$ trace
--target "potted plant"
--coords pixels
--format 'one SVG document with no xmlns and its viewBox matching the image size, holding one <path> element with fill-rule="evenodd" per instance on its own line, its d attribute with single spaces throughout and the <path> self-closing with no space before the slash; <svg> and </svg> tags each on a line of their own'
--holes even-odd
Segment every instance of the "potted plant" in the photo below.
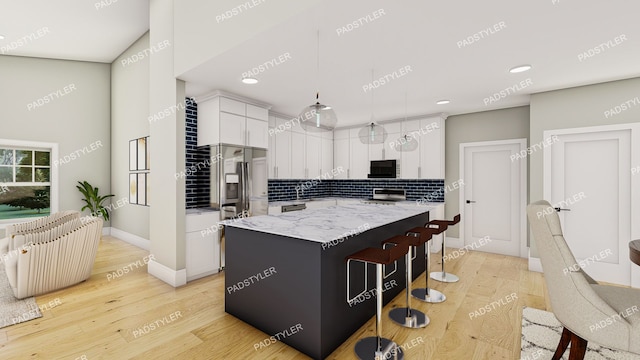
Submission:
<svg viewBox="0 0 640 360">
<path fill-rule="evenodd" d="M 81 211 L 87 209 L 91 212 L 91 216 L 101 216 L 105 221 L 109 221 L 109 214 L 108 209 L 103 206 L 103 203 L 107 198 L 115 196 L 113 194 L 105 195 L 103 196 L 99 195 L 99 187 L 94 187 L 86 181 L 82 182 L 78 181 L 77 189 L 82 193 L 84 197 L 82 200 L 85 201 L 86 205 L 82 207 Z"/>
</svg>

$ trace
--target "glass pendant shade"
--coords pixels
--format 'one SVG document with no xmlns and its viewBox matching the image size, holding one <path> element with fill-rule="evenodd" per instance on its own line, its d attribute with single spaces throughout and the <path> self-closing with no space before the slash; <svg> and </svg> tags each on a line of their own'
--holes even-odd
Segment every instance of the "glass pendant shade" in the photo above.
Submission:
<svg viewBox="0 0 640 360">
<path fill-rule="evenodd" d="M 377 144 L 384 143 L 386 140 L 388 135 L 386 131 L 383 126 L 376 124 L 372 122 L 359 130 L 358 135 L 361 142 L 365 144 Z"/>
<path fill-rule="evenodd" d="M 418 142 L 416 138 L 412 136 L 405 135 L 396 140 L 396 144 L 395 149 L 396 149 L 401 152 L 408 152 L 415 151 L 419 146 Z"/>
<path fill-rule="evenodd" d="M 332 131 L 335 127 L 337 123 L 337 117 L 334 111 L 331 107 L 316 102 L 316 104 L 309 105 L 303 109 L 299 116 L 300 126 L 307 131 L 317 132 L 328 131 Z"/>
</svg>

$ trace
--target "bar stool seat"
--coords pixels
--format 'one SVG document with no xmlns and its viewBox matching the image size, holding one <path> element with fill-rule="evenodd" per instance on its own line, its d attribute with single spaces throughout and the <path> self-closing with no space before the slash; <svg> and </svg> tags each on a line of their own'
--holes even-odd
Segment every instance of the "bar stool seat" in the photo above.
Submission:
<svg viewBox="0 0 640 360">
<path fill-rule="evenodd" d="M 411 291 L 412 296 L 422 301 L 430 303 L 440 303 L 446 301 L 446 296 L 441 292 L 431 288 L 429 288 L 430 268 L 430 252 L 429 241 L 432 239 L 433 235 L 441 233 L 440 229 L 433 228 L 417 227 L 409 230 L 406 235 L 411 236 L 416 234 L 420 236 L 414 238 L 422 245 L 423 243 L 425 247 L 425 288 L 416 288 Z"/>
<path fill-rule="evenodd" d="M 453 274 L 445 272 L 446 232 L 449 226 L 457 225 L 460 221 L 460 214 L 455 215 L 453 220 L 433 220 L 426 224 L 426 227 L 430 228 L 437 229 L 437 234 L 443 233 L 443 238 L 441 254 L 442 268 L 442 272 L 432 272 L 430 275 L 431 278 L 438 281 L 450 283 L 459 281 L 459 277 Z"/>
<path fill-rule="evenodd" d="M 411 328 L 421 328 L 426 326 L 429 324 L 430 320 L 424 313 L 416 309 L 411 308 L 410 298 L 412 282 L 412 260 L 414 248 L 422 244 L 419 238 L 411 236 L 397 236 L 390 239 L 383 241 L 382 245 L 393 244 L 397 245 L 402 242 L 406 242 L 409 246 L 406 256 L 406 268 L 405 272 L 406 276 L 406 307 L 400 307 L 392 309 L 389 313 L 391 320 L 404 327 Z"/>
<path fill-rule="evenodd" d="M 404 359 L 404 354 L 402 348 L 396 343 L 391 340 L 381 336 L 382 331 L 381 327 L 383 296 L 382 297 L 383 266 L 388 265 L 406 255 L 409 250 L 409 238 L 400 235 L 396 246 L 387 249 L 375 248 L 367 248 L 350 255 L 345 258 L 347 262 L 347 272 L 349 261 L 359 261 L 376 265 L 376 336 L 362 339 L 357 342 L 354 350 L 359 359 L 365 359 L 369 360 L 380 359 Z"/>
</svg>

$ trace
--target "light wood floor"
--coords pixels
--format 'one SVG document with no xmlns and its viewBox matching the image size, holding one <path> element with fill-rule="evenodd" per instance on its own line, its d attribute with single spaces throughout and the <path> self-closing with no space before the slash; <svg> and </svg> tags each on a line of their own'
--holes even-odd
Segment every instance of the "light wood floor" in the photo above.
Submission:
<svg viewBox="0 0 640 360">
<path fill-rule="evenodd" d="M 0 359 L 277 359 L 296 360 L 309 358 L 296 350 L 279 342 L 257 351 L 253 345 L 270 336 L 224 313 L 224 273 L 197 280 L 176 289 L 148 274 L 146 267 L 134 269 L 121 277 L 108 280 L 107 274 L 144 258 L 149 253 L 112 237 L 104 237 L 100 245 L 92 277 L 84 283 L 36 298 L 38 305 L 44 309 L 42 318 L 0 329 Z M 405 359 L 479 360 L 520 359 L 521 310 L 523 306 L 546 309 L 548 305 L 542 274 L 527 271 L 526 259 L 476 252 L 470 252 L 447 263 L 449 271 L 460 276 L 461 281 L 453 284 L 433 283 L 433 287 L 445 293 L 449 299 L 441 304 L 413 303 L 415 307 L 429 315 L 432 324 L 423 329 L 415 330 L 405 329 L 390 322 L 386 314 L 390 308 L 404 305 L 404 292 L 383 310 L 383 335 L 402 345 L 408 344 Z M 331 355 L 330 359 L 354 359 L 353 346 L 358 339 L 375 334 L 375 323 L 373 318 Z M 468 314 L 512 293 L 517 294 L 517 300 L 471 320 Z M 143 326 L 174 314 L 178 310 L 182 316 L 145 333 Z M 425 284 L 423 275 L 414 282 L 414 286 Z M 439 261 L 438 254 L 433 259 Z"/>
</svg>

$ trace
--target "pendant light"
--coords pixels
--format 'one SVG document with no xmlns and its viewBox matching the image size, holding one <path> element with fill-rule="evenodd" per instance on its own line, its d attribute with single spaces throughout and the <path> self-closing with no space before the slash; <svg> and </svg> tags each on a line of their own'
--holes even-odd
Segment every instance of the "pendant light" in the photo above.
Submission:
<svg viewBox="0 0 640 360">
<path fill-rule="evenodd" d="M 419 146 L 418 140 L 413 136 L 405 134 L 397 140 L 395 149 L 401 152 L 409 152 L 417 150 Z M 407 118 L 407 94 L 405 91 L 405 118 L 404 120 L 406 124 Z"/>
<path fill-rule="evenodd" d="M 384 128 L 384 127 L 376 123 L 374 117 L 373 113 L 374 103 L 374 95 L 372 90 L 371 95 L 371 122 L 363 127 L 359 130 L 358 134 L 360 141 L 364 144 L 380 144 L 385 142 L 387 138 L 388 134 Z M 372 84 L 373 82 L 373 68 L 371 74 Z"/>
<path fill-rule="evenodd" d="M 332 131 L 335 127 L 337 123 L 337 117 L 332 107 L 319 103 L 319 90 L 316 94 L 316 103 L 305 107 L 301 112 L 298 117 L 300 121 L 300 126 L 307 131 L 315 132 Z M 320 60 L 320 37 L 318 29 L 317 36 L 317 85 L 319 88 Z"/>
</svg>

